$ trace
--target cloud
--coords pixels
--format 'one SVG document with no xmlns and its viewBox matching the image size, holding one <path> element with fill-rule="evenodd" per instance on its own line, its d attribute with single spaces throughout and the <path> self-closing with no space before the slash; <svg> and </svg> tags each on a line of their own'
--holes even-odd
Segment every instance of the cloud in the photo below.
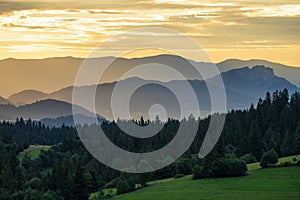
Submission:
<svg viewBox="0 0 300 200">
<path fill-rule="evenodd" d="M 242 14 L 248 17 L 291 17 L 300 16 L 300 4 L 298 5 L 283 5 L 277 6 L 259 7 L 245 7 L 239 9 L 242 11 L 246 11 L 242 13 Z"/>
<path fill-rule="evenodd" d="M 67 52 L 61 55 L 85 55 L 102 41 L 112 36 L 135 28 L 148 27 L 160 27 L 173 29 L 191 37 L 208 49 L 226 49 L 283 48 L 291 48 L 300 44 L 300 26 L 300 4 L 293 0 L 287 0 L 283 2 L 279 0 L 261 1 L 255 0 L 233 1 L 215 0 L 145 0 L 103 1 L 91 0 L 87 1 L 65 0 L 44 0 L 40 1 L 34 0 L 0 0 L 0 34 L 7 36 L 0 38 L 0 42 L 6 49 L 0 48 L 0 55 L 7 55 L 6 50 L 13 50 L 13 48 L 26 49 L 23 45 L 28 46 L 27 50 L 35 53 L 35 49 L 44 53 L 56 51 Z M 152 34 L 148 33 L 150 37 L 156 37 Z"/>
</svg>

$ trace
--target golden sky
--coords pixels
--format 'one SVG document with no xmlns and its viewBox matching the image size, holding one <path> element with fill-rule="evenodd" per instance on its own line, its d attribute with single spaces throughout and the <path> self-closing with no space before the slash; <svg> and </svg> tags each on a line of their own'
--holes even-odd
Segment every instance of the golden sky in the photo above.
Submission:
<svg viewBox="0 0 300 200">
<path fill-rule="evenodd" d="M 37 58 L 70 56 L 81 57 L 87 57 L 94 48 L 107 38 L 132 29 L 146 27 L 160 27 L 172 29 L 180 32 L 192 38 L 204 47 L 214 62 L 218 62 L 229 58 L 250 59 L 264 59 L 294 66 L 300 66 L 300 0 L 234 0 L 230 1 L 218 0 L 128 0 L 119 1 L 111 0 L 107 1 L 93 0 L 78 1 L 72 0 L 0 0 L 0 59 L 11 57 L 16 58 Z M 191 54 L 190 59 L 199 60 L 195 55 Z M 146 56 L 142 54 L 135 55 L 131 56 Z"/>
</svg>

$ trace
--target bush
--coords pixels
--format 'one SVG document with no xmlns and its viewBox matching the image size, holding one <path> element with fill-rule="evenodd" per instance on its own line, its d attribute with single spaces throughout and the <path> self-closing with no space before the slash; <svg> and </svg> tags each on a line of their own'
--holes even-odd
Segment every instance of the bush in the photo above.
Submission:
<svg viewBox="0 0 300 200">
<path fill-rule="evenodd" d="M 130 186 L 126 181 L 122 180 L 120 180 L 117 185 L 116 188 L 117 188 L 117 192 L 118 196 L 119 194 L 123 194 L 131 191 L 131 187 Z"/>
<path fill-rule="evenodd" d="M 253 154 L 251 153 L 247 154 L 246 154 L 240 157 L 241 160 L 243 160 L 248 164 L 254 163 L 258 161 L 257 160 Z"/>
<path fill-rule="evenodd" d="M 200 179 L 207 178 L 209 176 L 209 172 L 208 169 L 202 166 L 197 165 L 197 167 L 196 165 L 193 169 L 193 177 L 194 181 L 196 179 Z"/>
<path fill-rule="evenodd" d="M 247 171 L 247 166 L 245 162 L 241 160 L 237 159 L 220 158 L 213 162 L 212 161 L 211 170 L 211 176 L 214 177 L 221 177 L 240 176 L 245 175 Z"/>
<path fill-rule="evenodd" d="M 175 162 L 177 163 L 175 163 L 177 167 L 178 173 L 188 175 L 192 173 L 191 160 L 187 158 L 180 158 L 180 159 Z"/>
<path fill-rule="evenodd" d="M 262 168 L 266 168 L 274 165 L 278 162 L 278 155 L 276 151 L 273 150 L 275 149 L 271 149 L 271 150 L 264 153 L 261 160 L 260 165 Z"/>
<path fill-rule="evenodd" d="M 184 174 L 177 174 L 173 177 L 176 179 L 181 178 L 185 176 Z"/>
<path fill-rule="evenodd" d="M 286 161 L 282 163 L 279 163 L 278 167 L 285 167 L 295 165 L 293 163 L 289 161 Z"/>
</svg>

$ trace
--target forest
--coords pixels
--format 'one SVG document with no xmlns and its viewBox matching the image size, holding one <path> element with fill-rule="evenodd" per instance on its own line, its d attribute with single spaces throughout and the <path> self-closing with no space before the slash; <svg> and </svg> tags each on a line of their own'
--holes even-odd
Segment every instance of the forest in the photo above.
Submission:
<svg viewBox="0 0 300 200">
<path fill-rule="evenodd" d="M 158 118 L 155 122 L 146 121 L 142 118 L 134 122 L 142 126 L 146 126 L 150 123 L 163 123 L 163 129 L 156 135 L 150 138 L 144 139 L 135 138 L 126 134 L 118 127 L 118 123 L 128 123 L 128 121 L 107 121 L 102 123 L 102 128 L 109 139 L 121 148 L 135 152 L 145 152 L 155 149 L 159 149 L 172 140 L 175 135 L 180 123 L 187 123 L 192 120 L 200 122 L 195 140 L 183 156 L 167 167 L 154 172 L 143 174 L 132 174 L 116 171 L 97 161 L 84 147 L 74 127 L 63 126 L 49 128 L 41 123 L 30 120 L 18 119 L 14 122 L 0 122 L 0 199 L 11 199 L 15 200 L 28 199 L 66 199 L 83 200 L 87 199 L 91 193 L 99 191 L 105 188 L 117 188 L 117 194 L 129 192 L 141 187 L 147 187 L 147 181 L 190 174 L 194 174 L 194 178 L 221 177 L 246 175 L 247 168 L 246 163 L 260 161 L 269 155 L 281 157 L 300 154 L 300 93 L 289 94 L 287 89 L 276 91 L 272 94 L 268 92 L 263 99 L 259 99 L 256 105 L 252 104 L 247 110 L 233 110 L 227 113 L 223 131 L 216 145 L 209 155 L 202 159 L 197 156 L 209 124 L 210 117 L 196 119 L 192 116 L 183 120 L 170 119 L 166 122 L 161 122 Z M 38 145 L 52 145 L 49 150 L 42 151 L 36 160 L 25 155 L 21 160 L 19 154 L 33 144 Z M 111 196 L 103 194 L 99 199 L 105 199 Z"/>
</svg>

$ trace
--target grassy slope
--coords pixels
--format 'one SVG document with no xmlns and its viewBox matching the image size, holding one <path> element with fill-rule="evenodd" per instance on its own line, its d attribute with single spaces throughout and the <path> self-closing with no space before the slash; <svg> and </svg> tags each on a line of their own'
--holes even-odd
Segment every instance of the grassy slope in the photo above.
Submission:
<svg viewBox="0 0 300 200">
<path fill-rule="evenodd" d="M 214 178 L 198 180 L 191 180 L 191 176 L 187 176 L 183 178 L 162 184 L 159 184 L 148 188 L 131 193 L 118 196 L 112 199 L 119 200 L 133 200 L 137 199 L 150 200 L 154 200 L 158 199 L 163 200 L 182 200 L 186 199 L 191 200 L 195 199 L 196 200 L 212 200 L 216 199 L 229 200 L 235 199 L 244 200 L 254 199 L 257 200 L 261 199 L 262 200 L 300 199 L 300 167 L 292 166 L 294 167 L 274 168 L 252 171 L 249 176 L 228 178 Z"/>
<path fill-rule="evenodd" d="M 22 152 L 21 152 L 19 156 L 20 162 L 26 154 L 27 155 L 32 159 L 34 159 L 38 158 L 39 154 L 40 154 L 41 150 L 47 150 L 52 147 L 48 146 L 38 145 L 30 145 L 30 147 Z"/>
<path fill-rule="evenodd" d="M 297 156 L 292 156 L 280 158 L 278 162 L 278 164 L 286 162 L 293 162 L 293 158 L 297 158 L 295 159 L 300 160 L 300 155 L 295 155 Z M 248 167 L 248 171 L 257 170 L 255 169 L 260 169 L 261 167 L 259 162 L 255 163 L 249 164 L 246 166 Z"/>
<path fill-rule="evenodd" d="M 280 199 L 284 198 L 289 199 L 300 199 L 300 180 L 300 168 L 298 167 L 281 168 L 258 170 L 256 170 L 261 168 L 259 163 L 248 164 L 249 176 L 220 179 L 206 179 L 194 181 L 191 180 L 192 176 L 188 176 L 178 179 L 171 178 L 149 182 L 150 187 L 145 189 L 128 194 L 117 196 L 113 199 L 119 200 L 136 199 L 143 199 L 147 200 L 158 199 L 203 199 L 251 199 Z M 292 162 L 293 158 L 300 160 L 300 155 L 280 158 L 278 163 L 282 163 L 288 161 Z"/>
</svg>

